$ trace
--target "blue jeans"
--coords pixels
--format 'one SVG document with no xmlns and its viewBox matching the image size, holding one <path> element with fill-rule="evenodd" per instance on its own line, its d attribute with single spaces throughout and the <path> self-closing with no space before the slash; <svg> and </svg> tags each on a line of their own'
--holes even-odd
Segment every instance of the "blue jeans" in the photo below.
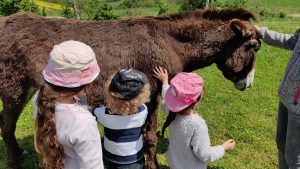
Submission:
<svg viewBox="0 0 300 169">
<path fill-rule="evenodd" d="M 280 102 L 279 101 L 278 115 L 277 130 L 276 139 L 278 151 L 278 153 L 279 169 L 300 169 L 300 112 L 295 113 L 289 110 Z"/>
</svg>

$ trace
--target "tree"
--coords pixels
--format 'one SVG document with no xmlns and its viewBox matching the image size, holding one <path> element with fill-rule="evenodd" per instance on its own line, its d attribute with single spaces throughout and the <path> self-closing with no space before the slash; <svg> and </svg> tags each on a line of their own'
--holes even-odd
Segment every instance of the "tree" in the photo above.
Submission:
<svg viewBox="0 0 300 169">
<path fill-rule="evenodd" d="M 77 19 L 80 19 L 80 16 L 79 16 L 77 7 L 76 0 L 73 0 L 73 8 L 75 16 Z"/>
<path fill-rule="evenodd" d="M 209 0 L 206 0 L 205 7 L 205 9 L 208 9 L 209 7 Z"/>
</svg>

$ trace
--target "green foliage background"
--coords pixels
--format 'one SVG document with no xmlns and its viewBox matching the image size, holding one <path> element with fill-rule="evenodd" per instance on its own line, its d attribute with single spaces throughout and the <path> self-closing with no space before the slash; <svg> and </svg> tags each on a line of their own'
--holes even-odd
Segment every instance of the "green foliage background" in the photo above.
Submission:
<svg viewBox="0 0 300 169">
<path fill-rule="evenodd" d="M 33 0 L 1 0 L 0 3 L 0 16 L 7 16 L 16 13 L 20 11 L 32 12 L 35 13 L 40 14 L 39 8 L 38 7 Z"/>
</svg>

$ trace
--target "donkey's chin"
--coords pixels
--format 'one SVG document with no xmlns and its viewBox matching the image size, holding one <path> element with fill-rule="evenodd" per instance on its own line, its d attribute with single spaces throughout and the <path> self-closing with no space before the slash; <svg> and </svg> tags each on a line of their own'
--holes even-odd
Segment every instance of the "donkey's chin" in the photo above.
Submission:
<svg viewBox="0 0 300 169">
<path fill-rule="evenodd" d="M 246 88 L 250 88 L 252 86 L 254 79 L 255 69 L 253 68 L 249 73 L 247 76 L 247 78 L 246 78 L 234 83 L 235 88 L 241 91 L 245 90 Z"/>
</svg>

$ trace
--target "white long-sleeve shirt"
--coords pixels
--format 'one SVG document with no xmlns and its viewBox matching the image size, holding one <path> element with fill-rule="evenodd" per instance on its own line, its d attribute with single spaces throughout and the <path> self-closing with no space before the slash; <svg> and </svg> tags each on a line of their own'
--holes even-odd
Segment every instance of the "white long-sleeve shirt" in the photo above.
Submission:
<svg viewBox="0 0 300 169">
<path fill-rule="evenodd" d="M 64 165 L 64 169 L 104 169 L 102 153 L 102 149 L 100 136 L 99 132 L 95 118 L 87 108 L 87 106 L 78 104 L 70 104 L 56 103 L 55 109 L 56 123 L 56 129 L 58 140 L 62 145 L 64 149 L 65 158 Z M 34 120 L 36 117 L 36 113 L 37 109 L 36 102 L 36 96 L 34 102 L 35 113 L 34 114 Z"/>
<path fill-rule="evenodd" d="M 181 115 L 177 114 L 175 120 L 170 124 L 169 129 L 169 145 L 167 153 L 167 158 L 170 169 L 206 169 L 208 162 L 214 161 L 223 157 L 225 153 L 224 147 L 220 145 L 216 146 L 210 146 L 210 140 L 208 132 L 208 128 L 205 122 L 202 117 L 197 114 L 189 115 Z M 162 92 L 162 98 L 163 108 L 164 112 L 168 113 L 169 111 L 164 104 L 165 93 L 169 86 L 167 85 L 163 85 Z"/>
</svg>

